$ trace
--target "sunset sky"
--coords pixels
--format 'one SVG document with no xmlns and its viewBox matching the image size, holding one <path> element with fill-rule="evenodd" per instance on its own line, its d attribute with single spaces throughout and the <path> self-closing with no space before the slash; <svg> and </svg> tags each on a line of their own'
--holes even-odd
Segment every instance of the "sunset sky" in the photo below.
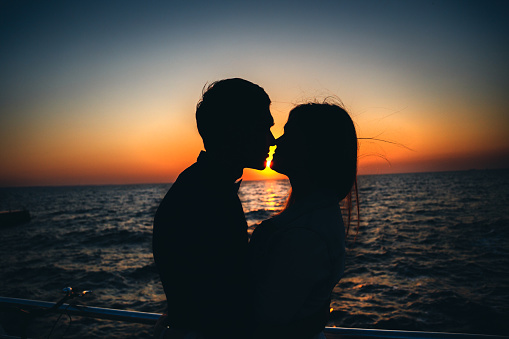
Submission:
<svg viewBox="0 0 509 339">
<path fill-rule="evenodd" d="M 476 169 L 509 167 L 509 5 L 506 1 L 194 1 L 0 1 L 0 186 L 112 184 L 172 182 L 181 171 L 194 162 L 202 146 L 195 124 L 194 112 L 204 84 L 224 78 L 241 77 L 258 84 L 266 90 L 272 101 L 271 110 L 275 120 L 274 135 L 280 136 L 289 111 L 295 104 L 331 96 L 341 99 L 355 121 L 359 137 L 383 139 L 400 145 L 361 139 L 359 174 L 374 174 Z M 274 173 L 245 170 L 244 179 L 277 179 Z"/>
</svg>

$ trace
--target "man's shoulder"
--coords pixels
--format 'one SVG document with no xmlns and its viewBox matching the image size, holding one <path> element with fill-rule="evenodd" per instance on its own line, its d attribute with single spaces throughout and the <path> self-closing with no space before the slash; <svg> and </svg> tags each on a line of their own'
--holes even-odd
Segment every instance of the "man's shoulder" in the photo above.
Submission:
<svg viewBox="0 0 509 339">
<path fill-rule="evenodd" d="M 166 212 L 170 208 L 174 207 L 187 200 L 186 197 L 191 196 L 195 190 L 193 186 L 199 185 L 193 177 L 200 177 L 195 174 L 196 169 L 194 168 L 196 164 L 193 164 L 182 172 L 181 172 L 164 197 L 156 213 L 156 217 L 162 213 Z"/>
<path fill-rule="evenodd" d="M 194 163 L 183 171 L 181 172 L 164 197 L 156 213 L 156 217 L 165 215 L 171 211 L 173 213 L 179 210 L 183 213 L 196 208 L 200 201 L 210 195 L 210 176 L 204 168 L 198 163 Z"/>
<path fill-rule="evenodd" d="M 219 174 L 221 174 L 221 170 L 215 167 L 208 161 L 199 158 L 198 161 L 193 164 L 180 173 L 175 182 L 175 184 L 190 184 L 192 185 L 197 183 L 201 185 L 208 186 L 215 186 L 214 184 Z M 220 180 L 221 183 L 225 180 Z M 219 178 L 223 178 L 220 175 Z"/>
<path fill-rule="evenodd" d="M 180 195 L 192 194 L 193 192 L 200 191 L 205 185 L 207 181 L 207 173 L 201 167 L 198 163 L 194 163 L 179 174 L 177 178 L 170 188 L 167 194 L 167 197 L 175 194 Z"/>
<path fill-rule="evenodd" d="M 173 186 L 177 185 L 177 188 L 179 185 L 188 184 L 192 184 L 198 180 L 199 182 L 203 174 L 203 170 L 202 172 L 198 163 L 194 163 L 179 174 L 173 185 Z"/>
</svg>

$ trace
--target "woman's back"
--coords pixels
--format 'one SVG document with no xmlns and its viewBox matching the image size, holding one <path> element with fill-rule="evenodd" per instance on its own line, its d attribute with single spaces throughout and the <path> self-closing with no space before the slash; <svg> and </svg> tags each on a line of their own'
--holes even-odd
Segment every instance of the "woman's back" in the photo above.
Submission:
<svg viewBox="0 0 509 339">
<path fill-rule="evenodd" d="M 324 192 L 318 192 L 295 204 L 278 215 L 260 224 L 253 233 L 250 245 L 252 280 L 254 284 L 254 304 L 255 320 L 262 324 L 285 324 L 298 323 L 314 317 L 317 313 L 322 314 L 324 309 L 328 310 L 331 292 L 343 274 L 345 246 L 344 242 L 345 232 L 338 199 L 334 195 Z"/>
</svg>

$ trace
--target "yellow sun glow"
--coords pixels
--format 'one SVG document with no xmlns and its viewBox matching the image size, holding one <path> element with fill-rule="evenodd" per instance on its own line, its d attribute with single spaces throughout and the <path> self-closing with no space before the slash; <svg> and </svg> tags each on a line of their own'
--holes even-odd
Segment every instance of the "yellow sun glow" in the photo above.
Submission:
<svg viewBox="0 0 509 339">
<path fill-rule="evenodd" d="M 278 173 L 272 170 L 270 166 L 272 161 L 274 152 L 277 146 L 271 146 L 269 151 L 269 155 L 266 161 L 266 165 L 265 170 L 259 171 L 249 169 L 245 169 L 243 178 L 246 180 L 256 180 L 277 179 L 283 179 L 287 177 Z"/>
</svg>

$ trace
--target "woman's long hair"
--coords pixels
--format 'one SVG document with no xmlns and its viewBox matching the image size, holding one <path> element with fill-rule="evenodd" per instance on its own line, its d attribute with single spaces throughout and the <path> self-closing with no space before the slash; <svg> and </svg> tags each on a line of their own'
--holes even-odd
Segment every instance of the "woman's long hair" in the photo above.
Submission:
<svg viewBox="0 0 509 339">
<path fill-rule="evenodd" d="M 354 124 L 349 114 L 340 104 L 322 103 L 309 103 L 296 106 L 290 113 L 287 124 L 291 123 L 293 128 L 300 130 L 302 137 L 306 140 L 307 150 L 303 156 L 312 155 L 313 161 L 303 161 L 301 170 L 307 171 L 316 185 L 335 192 L 336 196 L 340 199 L 342 211 L 346 217 L 344 221 L 347 235 L 353 218 L 354 204 L 356 208 L 357 233 L 360 225 L 360 213 L 357 180 L 357 157 L 358 145 L 357 136 Z M 294 197 L 290 191 L 285 209 L 294 204 Z"/>
</svg>

